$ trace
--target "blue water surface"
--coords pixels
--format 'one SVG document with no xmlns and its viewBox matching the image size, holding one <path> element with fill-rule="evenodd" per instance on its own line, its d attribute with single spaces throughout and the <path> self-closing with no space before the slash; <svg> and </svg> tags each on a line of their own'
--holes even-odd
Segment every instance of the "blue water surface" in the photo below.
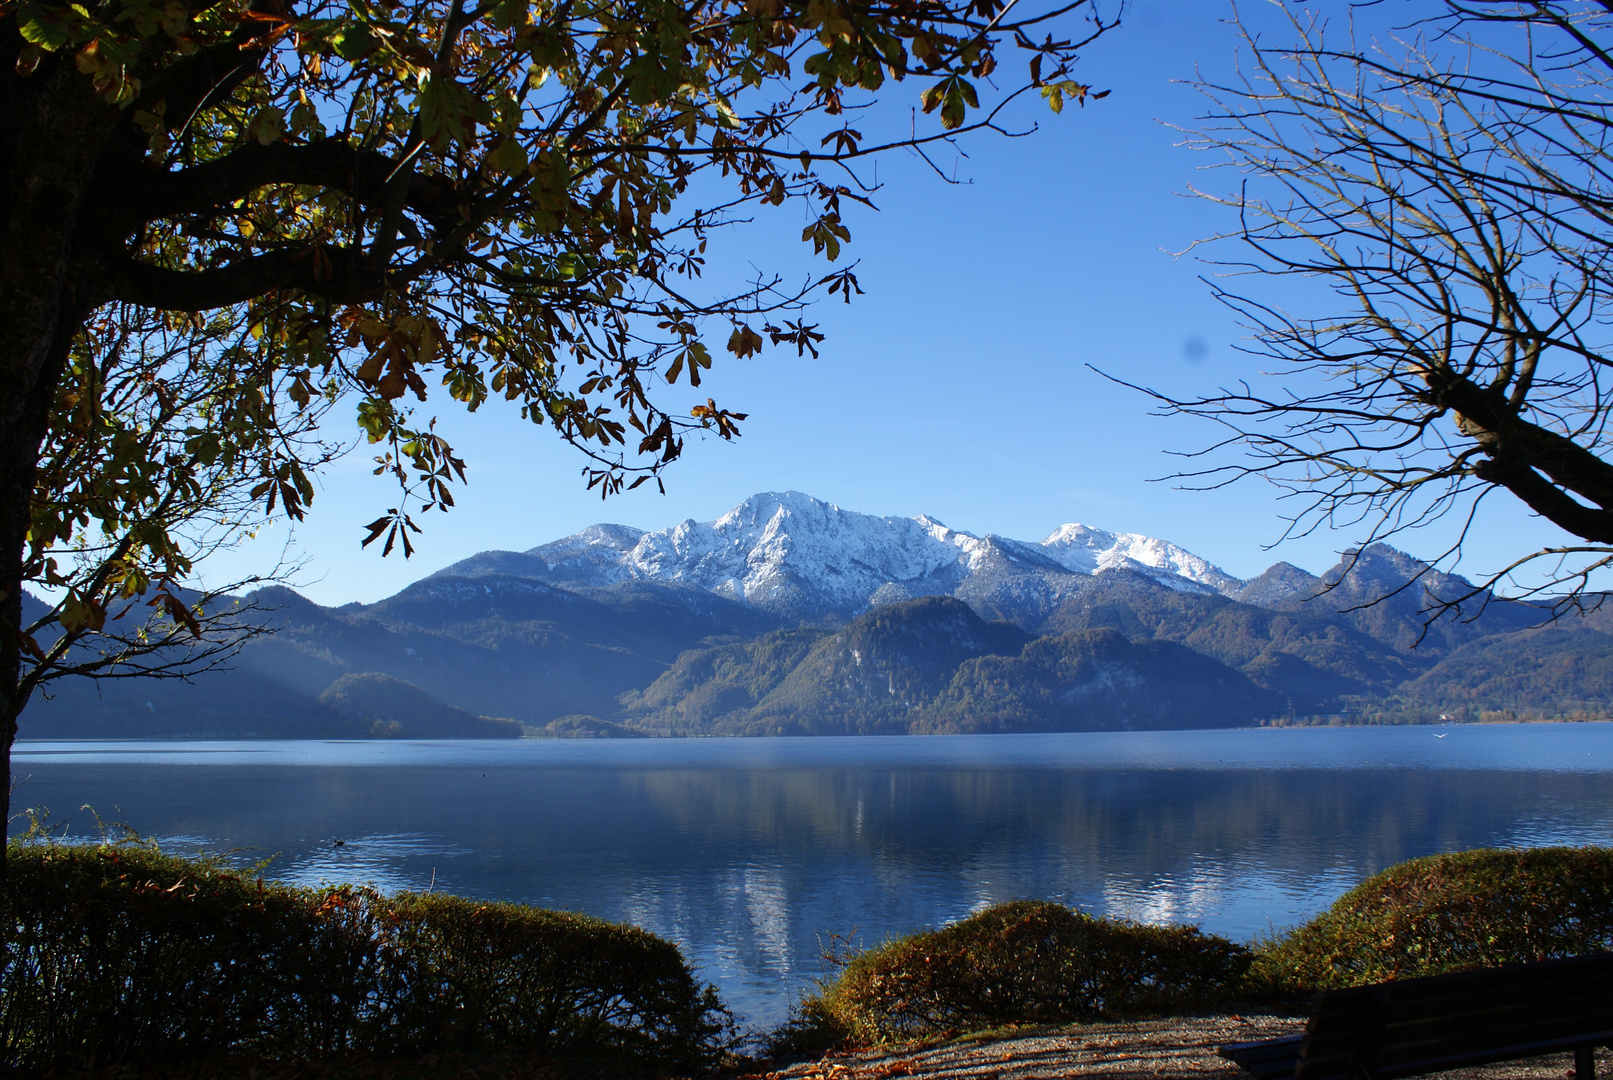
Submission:
<svg viewBox="0 0 1613 1080">
<path fill-rule="evenodd" d="M 1093 912 L 1156 922 L 1189 922 L 1242 941 L 1301 922 L 1366 876 L 1406 857 L 1482 846 L 1613 843 L 1613 723 L 1587 723 L 933 737 L 588 741 L 19 742 L 13 808 L 44 807 L 74 835 L 94 834 L 94 817 L 123 822 L 174 851 L 226 853 L 245 862 L 271 858 L 269 874 L 300 883 L 354 881 L 551 906 L 635 923 L 674 940 L 749 1024 L 771 1026 L 825 969 L 822 954 L 834 935 L 869 944 L 1020 896 L 1056 899 Z"/>
</svg>

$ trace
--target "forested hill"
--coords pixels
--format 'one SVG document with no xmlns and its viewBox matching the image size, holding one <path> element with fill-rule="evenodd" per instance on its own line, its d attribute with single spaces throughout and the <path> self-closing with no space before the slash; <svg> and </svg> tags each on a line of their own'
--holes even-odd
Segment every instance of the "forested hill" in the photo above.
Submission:
<svg viewBox="0 0 1613 1080">
<path fill-rule="evenodd" d="M 1245 583 L 1161 541 L 1067 526 L 1042 545 L 965 537 L 925 519 L 872 519 L 853 540 L 774 531 L 745 540 L 754 580 L 735 583 L 732 550 L 687 528 L 681 540 L 604 527 L 529 553 L 488 553 L 420 581 L 377 604 L 323 608 L 284 588 L 248 596 L 251 617 L 277 631 L 246 645 L 231 669 L 179 682 L 64 683 L 22 717 L 22 738 L 241 735 L 276 737 L 496 737 L 539 732 L 570 735 L 837 734 L 1145 729 L 1239 725 L 1286 718 L 1411 719 L 1613 714 L 1613 610 L 1546 625 L 1542 609 L 1500 601 L 1425 625 L 1429 598 L 1461 595 L 1467 583 L 1437 575 L 1392 548 L 1371 547 L 1319 579 L 1284 563 Z M 851 552 L 861 560 L 837 582 L 830 563 Z M 831 531 L 845 524 L 825 512 L 816 524 Z M 933 547 L 938 532 L 961 556 Z M 877 576 L 909 574 L 876 587 Z M 1090 571 L 1075 568 L 1095 549 Z"/>
</svg>

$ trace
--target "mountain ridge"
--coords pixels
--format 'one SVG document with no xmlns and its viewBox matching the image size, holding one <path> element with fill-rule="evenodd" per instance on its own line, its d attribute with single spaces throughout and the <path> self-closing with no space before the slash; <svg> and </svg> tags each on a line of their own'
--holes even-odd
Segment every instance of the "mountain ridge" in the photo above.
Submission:
<svg viewBox="0 0 1613 1080">
<path fill-rule="evenodd" d="M 632 579 L 690 586 L 798 620 L 847 620 L 874 606 L 932 595 L 970 596 L 1006 589 L 1055 596 L 1068 579 L 1128 568 L 1175 590 L 1228 593 L 1246 584 L 1200 557 L 1168 541 L 1131 533 L 1115 533 L 1074 523 L 1063 525 L 1039 542 L 954 530 L 927 514 L 911 518 L 860 514 L 798 492 L 766 492 L 751 496 L 717 519 L 702 523 L 691 519 L 655 532 L 602 523 L 522 552 L 483 552 L 445 568 L 433 576 L 463 577 L 495 572 L 514 573 L 557 584 L 602 586 Z"/>
<path fill-rule="evenodd" d="M 1488 709 L 1595 712 L 1613 684 L 1613 624 L 1598 616 L 1530 638 L 1543 609 L 1491 598 L 1461 619 L 1429 608 L 1473 588 L 1383 544 L 1352 551 L 1320 577 L 1283 562 L 1244 582 L 1172 542 L 1069 524 L 1037 542 L 955 531 L 934 518 L 860 515 L 805 494 L 759 493 L 716 520 L 649 531 L 603 523 L 522 552 L 482 551 L 373 603 L 324 608 L 283 587 L 254 593 L 256 616 L 278 631 L 246 645 L 231 671 L 203 675 L 193 687 L 59 685 L 55 700 L 27 710 L 22 737 L 211 733 L 374 735 L 429 731 L 574 734 L 814 734 L 1217 726 L 1319 716 L 1428 716 L 1433 709 L 1480 716 Z M 1556 676 L 1532 677 L 1517 656 L 1537 656 Z"/>
</svg>

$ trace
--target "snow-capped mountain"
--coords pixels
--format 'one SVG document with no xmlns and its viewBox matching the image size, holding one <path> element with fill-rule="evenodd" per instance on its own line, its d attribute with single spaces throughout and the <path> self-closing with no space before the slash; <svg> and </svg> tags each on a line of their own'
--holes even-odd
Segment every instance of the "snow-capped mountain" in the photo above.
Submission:
<svg viewBox="0 0 1613 1080">
<path fill-rule="evenodd" d="M 1131 533 L 1112 533 L 1077 524 L 1065 524 L 1040 543 L 1041 547 L 1065 568 L 1078 573 L 1094 574 L 1104 570 L 1123 568 L 1140 572 L 1169 587 L 1190 590 L 1189 583 L 1229 595 L 1246 585 L 1202 558 L 1166 541 Z"/>
<path fill-rule="evenodd" d="M 1282 562 L 1248 583 L 1163 540 L 1066 524 L 1038 543 L 956 531 L 931 518 L 875 517 L 793 493 L 756 495 L 717 520 L 650 532 L 603 524 L 525 552 L 485 551 L 378 602 L 325 609 L 282 587 L 263 590 L 246 599 L 275 632 L 247 643 L 230 670 L 205 673 L 196 683 L 65 683 L 55 700 L 28 709 L 26 737 L 65 738 L 205 734 L 335 738 L 510 732 L 501 716 L 558 735 L 850 734 L 1200 727 L 1382 708 L 1410 718 L 1504 710 L 1542 715 L 1606 715 L 1613 645 L 1604 620 L 1541 628 L 1547 609 L 1490 598 L 1430 621 L 1431 602 L 1470 596 L 1473 586 L 1381 544 L 1357 550 L 1319 577 Z"/>
<path fill-rule="evenodd" d="M 1136 534 L 1107 532 L 1076 524 L 1064 525 L 1038 543 L 952 530 L 934 518 L 862 515 L 798 492 L 756 494 L 713 522 L 687 522 L 651 533 L 617 525 L 598 525 L 524 553 L 487 552 L 441 571 L 450 576 L 514 575 L 595 587 L 633 580 L 694 587 L 792 618 L 849 617 L 874 606 L 930 595 L 955 595 L 972 601 L 1009 596 L 1044 607 L 1093 574 L 1127 569 L 1178 591 L 1232 594 L 1246 584 L 1173 543 Z"/>
</svg>

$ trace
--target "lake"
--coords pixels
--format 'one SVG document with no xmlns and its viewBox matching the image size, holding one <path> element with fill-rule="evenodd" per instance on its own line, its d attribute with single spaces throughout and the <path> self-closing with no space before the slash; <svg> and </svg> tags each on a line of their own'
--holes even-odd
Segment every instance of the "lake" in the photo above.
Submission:
<svg viewBox="0 0 1613 1080">
<path fill-rule="evenodd" d="M 1613 723 L 868 738 L 469 742 L 18 742 L 13 808 L 45 807 L 75 835 L 95 834 L 87 803 L 106 821 L 122 821 L 174 852 L 227 852 L 242 862 L 271 858 L 268 875 L 299 883 L 370 882 L 384 889 L 428 889 L 572 910 L 637 924 L 674 940 L 749 1025 L 772 1026 L 825 969 L 822 953 L 834 934 L 872 945 L 891 935 L 943 924 L 994 902 L 1031 896 L 1149 922 L 1189 922 L 1242 941 L 1299 923 L 1371 873 L 1412 856 L 1485 846 L 1613 843 Z"/>
</svg>

